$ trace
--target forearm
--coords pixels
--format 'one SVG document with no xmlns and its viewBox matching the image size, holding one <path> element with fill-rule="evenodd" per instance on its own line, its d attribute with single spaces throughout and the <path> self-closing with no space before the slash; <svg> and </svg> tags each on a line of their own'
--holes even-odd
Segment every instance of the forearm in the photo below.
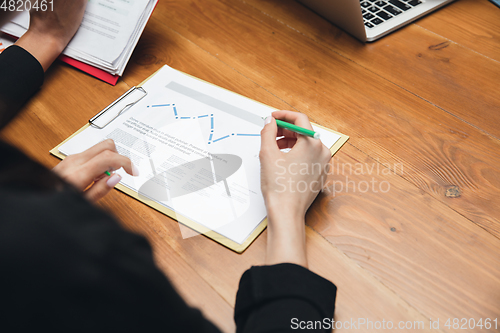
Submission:
<svg viewBox="0 0 500 333">
<path fill-rule="evenodd" d="M 321 189 L 325 173 L 325 167 L 331 158 L 330 151 L 321 141 L 296 134 L 278 127 L 273 117 L 312 130 L 312 126 L 305 115 L 289 111 L 274 111 L 272 117 L 266 118 L 265 125 L 261 133 L 261 150 L 259 156 L 261 163 L 261 188 L 264 198 L 268 215 L 268 221 L 267 264 L 293 263 L 307 268 L 307 261 L 305 239 L 305 214 Z M 306 165 L 308 172 L 298 172 L 294 170 L 299 165 Z M 307 184 L 306 188 L 302 190 L 298 189 L 298 184 Z M 282 149 L 290 149 L 286 154 Z M 312 167 L 320 164 L 321 168 Z"/>
<path fill-rule="evenodd" d="M 42 35 L 35 31 L 28 30 L 15 44 L 23 48 L 36 58 L 42 66 L 45 72 L 64 49 L 66 45 L 64 42 L 57 38 L 55 38 L 49 35 Z"/>
<path fill-rule="evenodd" d="M 37 60 L 28 52 L 22 48 L 17 46 L 11 46 L 0 54 L 0 129 L 8 123 L 19 111 L 22 106 L 39 88 L 43 84 L 44 74 L 43 69 Z"/>
<path fill-rule="evenodd" d="M 287 209 L 282 205 L 276 204 L 268 204 L 268 226 L 266 264 L 271 265 L 282 263 L 293 263 L 307 268 L 306 244 L 305 233 L 305 219 L 303 214 Z"/>
<path fill-rule="evenodd" d="M 78 29 L 82 20 L 88 0 L 54 0 L 53 9 L 49 11 L 42 11 L 32 10 L 30 13 L 30 23 L 29 30 L 20 38 L 16 44 L 31 53 L 40 63 L 45 71 L 49 68 L 52 63 L 66 47 Z"/>
</svg>

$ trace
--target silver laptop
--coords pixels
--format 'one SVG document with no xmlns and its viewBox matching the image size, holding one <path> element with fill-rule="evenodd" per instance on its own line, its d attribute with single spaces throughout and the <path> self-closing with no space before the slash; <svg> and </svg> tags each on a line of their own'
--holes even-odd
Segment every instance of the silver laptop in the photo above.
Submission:
<svg viewBox="0 0 500 333">
<path fill-rule="evenodd" d="M 382 37 L 399 28 L 455 0 L 297 0 L 305 5 L 363 42 L 370 42 Z"/>
</svg>

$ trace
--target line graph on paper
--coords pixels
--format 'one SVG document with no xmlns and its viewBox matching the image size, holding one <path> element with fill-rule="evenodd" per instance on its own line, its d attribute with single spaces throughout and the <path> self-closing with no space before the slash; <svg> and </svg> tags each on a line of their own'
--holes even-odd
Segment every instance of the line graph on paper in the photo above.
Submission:
<svg viewBox="0 0 500 333">
<path fill-rule="evenodd" d="M 175 103 L 169 103 L 165 104 L 154 104 L 146 106 L 152 109 L 157 108 L 169 114 L 179 121 L 187 121 L 191 120 L 202 121 L 206 122 L 206 126 L 209 131 L 209 135 L 207 139 L 207 144 L 212 144 L 233 137 L 260 137 L 260 133 L 226 133 L 228 132 L 220 133 L 217 130 L 217 125 L 220 120 L 212 113 L 204 113 L 196 115 L 187 116 L 185 112 L 179 111 Z"/>
</svg>

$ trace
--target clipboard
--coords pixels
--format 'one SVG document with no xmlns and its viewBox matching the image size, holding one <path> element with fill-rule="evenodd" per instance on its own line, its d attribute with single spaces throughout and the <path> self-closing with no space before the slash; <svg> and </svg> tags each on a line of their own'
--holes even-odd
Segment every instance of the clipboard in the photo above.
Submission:
<svg viewBox="0 0 500 333">
<path fill-rule="evenodd" d="M 142 200 L 137 192 L 120 183 L 114 187 L 124 193 L 179 222 L 198 233 L 203 235 L 236 252 L 241 253 L 245 251 L 262 232 L 267 226 L 267 217 L 263 219 L 260 223 L 245 240 L 242 244 L 236 242 L 182 215 L 182 222 L 177 218 L 180 214 L 154 201 L 148 200 L 149 201 Z M 102 129 L 124 112 L 145 97 L 148 93 L 142 86 L 155 75 L 161 68 L 136 87 L 132 87 L 120 97 L 90 119 L 88 123 L 82 127 L 65 140 L 52 149 L 50 153 L 62 160 L 67 156 L 59 152 L 60 147 L 75 136 L 89 127 L 92 126 L 98 129 Z M 341 136 L 330 149 L 332 157 L 348 140 L 348 136 L 332 130 L 317 124 L 313 125 Z M 213 86 L 215 85 L 185 73 L 183 74 Z"/>
</svg>

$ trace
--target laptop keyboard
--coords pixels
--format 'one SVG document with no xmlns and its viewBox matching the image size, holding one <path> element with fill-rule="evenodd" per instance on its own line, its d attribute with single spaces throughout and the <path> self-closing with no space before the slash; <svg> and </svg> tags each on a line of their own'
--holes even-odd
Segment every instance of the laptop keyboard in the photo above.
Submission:
<svg viewBox="0 0 500 333">
<path fill-rule="evenodd" d="M 422 3 L 422 0 L 360 0 L 365 27 L 372 28 L 396 16 L 401 14 L 406 11 Z"/>
</svg>

